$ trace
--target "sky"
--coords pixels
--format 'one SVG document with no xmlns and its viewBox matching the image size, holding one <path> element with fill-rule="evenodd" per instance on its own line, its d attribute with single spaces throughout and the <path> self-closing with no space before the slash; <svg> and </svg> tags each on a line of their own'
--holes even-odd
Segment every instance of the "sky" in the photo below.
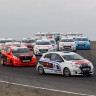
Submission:
<svg viewBox="0 0 96 96">
<path fill-rule="evenodd" d="M 20 39 L 24 37 L 34 37 L 34 34 L 37 32 L 59 32 L 63 33 L 72 32 L 77 32 L 82 33 L 89 37 L 90 40 L 96 40 L 96 0 L 0 0 L 0 38 L 3 37 L 10 37 L 16 39 Z"/>
</svg>

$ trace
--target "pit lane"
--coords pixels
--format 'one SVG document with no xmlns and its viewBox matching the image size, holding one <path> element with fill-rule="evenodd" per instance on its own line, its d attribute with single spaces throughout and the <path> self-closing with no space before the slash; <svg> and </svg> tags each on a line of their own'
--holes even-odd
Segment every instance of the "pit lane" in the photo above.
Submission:
<svg viewBox="0 0 96 96">
<path fill-rule="evenodd" d="M 53 75 L 51 74 L 41 75 L 36 72 L 36 68 L 34 67 L 17 67 L 5 66 L 1 66 L 0 64 L 0 80 L 8 81 L 9 82 L 22 84 L 27 85 L 41 87 L 51 89 L 66 91 L 80 93 L 85 94 L 89 94 L 96 95 L 96 70 L 94 74 L 94 75 L 90 77 L 78 76 L 65 77 L 61 75 Z M 95 42 L 91 42 L 91 50 L 78 50 L 77 53 L 78 53 L 84 57 L 92 62 L 94 66 L 94 70 L 96 67 L 96 44 Z M 37 59 L 41 58 L 39 57 L 41 56 L 37 56 Z"/>
</svg>

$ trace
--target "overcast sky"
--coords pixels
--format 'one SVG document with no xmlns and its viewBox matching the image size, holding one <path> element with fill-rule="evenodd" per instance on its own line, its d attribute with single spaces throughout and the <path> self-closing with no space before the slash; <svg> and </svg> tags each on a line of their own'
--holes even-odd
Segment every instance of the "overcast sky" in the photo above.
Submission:
<svg viewBox="0 0 96 96">
<path fill-rule="evenodd" d="M 19 39 L 23 37 L 32 37 L 36 32 L 41 31 L 51 32 L 52 31 L 60 32 L 64 32 L 64 33 L 72 31 L 75 32 L 79 32 L 83 33 L 88 36 L 91 40 L 96 40 L 96 0 L 0 0 L 0 37 L 11 37 L 17 39 Z"/>
</svg>

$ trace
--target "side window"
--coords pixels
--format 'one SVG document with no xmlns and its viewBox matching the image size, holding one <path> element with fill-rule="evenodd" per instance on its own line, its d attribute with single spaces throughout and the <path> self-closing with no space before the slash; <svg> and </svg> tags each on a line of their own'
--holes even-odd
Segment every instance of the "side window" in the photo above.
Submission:
<svg viewBox="0 0 96 96">
<path fill-rule="evenodd" d="M 54 53 L 51 54 L 51 59 L 52 61 L 56 61 L 56 54 Z"/>
<path fill-rule="evenodd" d="M 7 48 L 6 51 L 8 53 L 12 50 L 9 48 Z"/>
<path fill-rule="evenodd" d="M 56 61 L 64 62 L 64 61 L 60 55 L 56 54 L 56 58 L 55 56 Z"/>
<path fill-rule="evenodd" d="M 53 53 L 51 56 L 51 59 L 52 61 L 63 62 L 63 59 L 61 58 L 62 57 L 57 54 Z"/>
<path fill-rule="evenodd" d="M 49 59 L 51 58 L 51 54 L 47 54 L 43 57 Z"/>
</svg>

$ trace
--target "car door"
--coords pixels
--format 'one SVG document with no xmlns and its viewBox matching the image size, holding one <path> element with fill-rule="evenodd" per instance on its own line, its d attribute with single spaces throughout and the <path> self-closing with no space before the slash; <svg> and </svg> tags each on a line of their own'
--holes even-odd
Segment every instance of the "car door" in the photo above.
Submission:
<svg viewBox="0 0 96 96">
<path fill-rule="evenodd" d="M 60 55 L 56 53 L 52 53 L 51 55 L 51 59 L 50 63 L 53 64 L 53 68 L 52 69 L 54 74 L 61 74 L 62 73 L 61 68 L 61 66 L 60 66 L 63 61 L 64 63 L 64 61 Z"/>
<path fill-rule="evenodd" d="M 42 64 L 44 69 L 45 73 L 52 73 L 53 71 L 52 72 L 53 66 L 52 62 L 51 64 L 51 58 L 50 60 L 51 56 L 51 53 L 47 53 L 49 54 L 46 54 L 41 62 L 38 63 Z"/>
<path fill-rule="evenodd" d="M 3 57 L 5 63 L 9 65 L 10 61 L 10 59 L 11 55 L 10 57 L 11 53 L 10 55 L 11 49 L 8 47 L 7 47 L 4 52 Z"/>
</svg>

